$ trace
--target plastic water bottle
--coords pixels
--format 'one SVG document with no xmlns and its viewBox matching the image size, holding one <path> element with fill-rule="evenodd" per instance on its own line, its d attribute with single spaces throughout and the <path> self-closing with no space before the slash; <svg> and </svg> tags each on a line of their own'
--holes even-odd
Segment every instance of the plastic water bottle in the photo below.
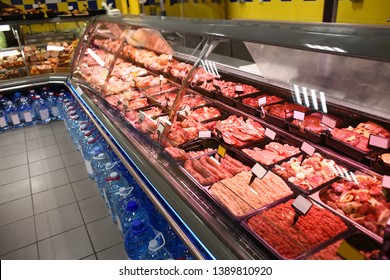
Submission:
<svg viewBox="0 0 390 280">
<path fill-rule="evenodd" d="M 53 92 L 49 92 L 47 97 L 46 98 L 46 103 L 48 107 L 51 120 L 58 120 L 61 118 L 60 115 L 60 111 L 57 99 Z"/>
<path fill-rule="evenodd" d="M 174 260 L 195 260 L 195 258 L 184 244 L 185 243 L 181 242 L 175 246 L 175 248 L 177 250 L 172 251 L 171 249 L 169 250 Z"/>
<path fill-rule="evenodd" d="M 136 217 L 145 223 L 151 224 L 150 223 L 148 214 L 145 209 L 140 206 L 136 199 L 128 199 L 127 202 L 124 198 L 122 202 L 126 202 L 125 207 L 123 210 L 119 209 L 118 210 L 120 216 L 119 220 L 118 227 L 122 234 L 124 236 L 131 227 L 132 222 Z"/>
<path fill-rule="evenodd" d="M 32 90 L 29 90 L 28 98 L 28 102 L 32 105 L 34 101 L 36 94 L 36 93 L 34 89 L 30 89 Z"/>
<path fill-rule="evenodd" d="M 118 199 L 119 195 L 119 189 L 122 187 L 128 188 L 128 183 L 124 178 L 124 177 L 120 175 L 116 172 L 112 172 L 108 178 L 106 179 L 107 183 L 103 189 L 103 191 L 105 198 L 107 204 L 113 221 L 116 222 L 115 209 L 115 203 Z"/>
<path fill-rule="evenodd" d="M 128 258 L 134 260 L 138 260 L 145 259 L 146 253 L 147 255 L 148 249 L 149 241 L 155 238 L 155 234 L 151 226 L 147 223 L 142 223 L 141 219 L 135 218 L 132 222 L 132 226 L 127 232 L 124 239 L 124 244 L 126 252 Z"/>
<path fill-rule="evenodd" d="M 118 162 L 113 162 L 113 161 L 105 164 L 105 166 L 99 166 L 98 169 L 97 176 L 96 174 L 95 179 L 97 183 L 99 191 L 102 197 L 105 199 L 104 190 L 108 181 L 105 180 L 109 178 L 109 176 L 112 172 L 116 172 L 120 174 L 121 175 L 117 168 L 116 169 Z M 107 206 L 108 208 L 108 203 Z"/>
<path fill-rule="evenodd" d="M 79 115 L 76 114 L 71 117 L 69 121 L 68 126 L 70 137 L 71 137 L 73 141 L 77 148 L 78 140 L 77 142 L 78 138 L 76 137 L 78 137 L 77 133 L 79 129 L 79 122 L 81 121 Z"/>
<path fill-rule="evenodd" d="M 162 243 L 158 242 L 158 240 L 159 236 L 149 241 L 148 247 L 148 251 L 144 258 L 144 260 L 173 260 L 173 258 L 171 254 L 164 245 L 165 245 L 165 241 L 163 235 L 161 235 Z"/>
<path fill-rule="evenodd" d="M 9 129 L 8 122 L 7 120 L 5 110 L 4 112 L 3 108 L 0 108 L 0 132 L 3 132 Z"/>
<path fill-rule="evenodd" d="M 48 87 L 44 86 L 42 89 L 41 93 L 40 94 L 41 98 L 45 100 L 45 102 L 48 96 L 49 96 L 49 92 Z"/>
<path fill-rule="evenodd" d="M 36 124 L 36 119 L 34 110 L 30 104 L 28 102 L 28 98 L 24 97 L 23 96 L 20 100 L 19 111 L 19 116 L 20 120 L 24 123 L 25 126 L 32 126 Z"/>
<path fill-rule="evenodd" d="M 93 172 L 95 176 L 95 180 L 97 183 L 98 179 L 97 178 L 99 177 L 104 170 L 106 164 L 111 162 L 111 160 L 107 154 L 103 152 L 101 152 L 94 156 L 93 157 L 91 163 Z"/>
<path fill-rule="evenodd" d="M 129 187 L 121 187 L 118 192 L 118 195 L 114 197 L 114 209 L 116 222 L 120 231 L 122 231 L 121 221 L 121 217 L 122 215 L 126 210 L 126 206 L 129 201 L 133 201 L 137 202 L 137 197 L 135 196 L 133 190 L 135 189 L 131 186 L 127 186 Z"/>
<path fill-rule="evenodd" d="M 18 128 L 23 126 L 23 125 L 20 120 L 18 112 L 18 109 L 13 105 L 12 101 L 8 101 L 6 105 L 6 113 L 7 117 L 8 125 L 10 128 Z"/>
<path fill-rule="evenodd" d="M 38 124 L 45 124 L 49 123 L 51 119 L 50 118 L 49 110 L 46 105 L 45 101 L 42 99 L 40 95 L 36 95 L 34 99 L 33 106 Z"/>
<path fill-rule="evenodd" d="M 13 95 L 12 101 L 15 107 L 19 107 L 20 103 L 20 100 L 23 96 L 21 92 L 15 92 Z"/>
<path fill-rule="evenodd" d="M 88 174 L 90 178 L 94 179 L 94 176 L 92 168 L 91 162 L 93 155 L 93 150 L 97 143 L 97 141 L 98 137 L 89 137 L 87 140 L 86 144 L 83 148 L 83 156 L 84 160 L 87 170 Z"/>
<path fill-rule="evenodd" d="M 64 98 L 65 100 L 64 93 L 62 92 L 58 94 L 57 100 L 57 104 L 59 112 L 58 120 L 59 118 L 59 120 L 63 120 L 64 118 L 63 105 L 64 107 Z"/>
</svg>

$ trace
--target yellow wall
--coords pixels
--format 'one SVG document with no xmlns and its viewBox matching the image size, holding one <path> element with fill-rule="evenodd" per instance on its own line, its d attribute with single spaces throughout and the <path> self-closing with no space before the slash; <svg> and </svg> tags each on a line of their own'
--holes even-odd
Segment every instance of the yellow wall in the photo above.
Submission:
<svg viewBox="0 0 390 280">
<path fill-rule="evenodd" d="M 338 9 L 337 22 L 340 23 L 349 23 L 372 24 L 377 24 L 390 25 L 390 23 L 387 23 L 387 20 L 390 16 L 390 0 L 364 0 L 360 2 L 352 2 L 348 0 L 339 0 L 339 5 Z"/>
<path fill-rule="evenodd" d="M 237 2 L 233 3 L 229 2 L 227 9 L 228 10 L 227 14 L 229 19 L 245 19 L 268 20 L 304 21 L 311 22 L 322 22 L 322 13 L 324 4 L 324 0 L 311 1 L 293 0 L 290 2 L 283 2 L 279 0 L 271 0 L 271 2 L 260 2 L 257 0 L 252 1 L 254 2 L 247 2 L 241 3 Z"/>
</svg>

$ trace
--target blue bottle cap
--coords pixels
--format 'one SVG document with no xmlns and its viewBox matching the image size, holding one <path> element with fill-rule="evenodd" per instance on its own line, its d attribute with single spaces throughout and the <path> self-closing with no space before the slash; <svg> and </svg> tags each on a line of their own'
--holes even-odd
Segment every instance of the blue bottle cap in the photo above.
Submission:
<svg viewBox="0 0 390 280">
<path fill-rule="evenodd" d="M 132 221 L 132 229 L 135 231 L 139 231 L 143 229 L 143 224 L 141 220 L 142 219 L 136 218 Z"/>
<path fill-rule="evenodd" d="M 131 200 L 127 203 L 126 208 L 126 210 L 129 211 L 133 211 L 137 209 L 138 207 L 138 205 L 136 201 L 135 200 Z"/>
</svg>

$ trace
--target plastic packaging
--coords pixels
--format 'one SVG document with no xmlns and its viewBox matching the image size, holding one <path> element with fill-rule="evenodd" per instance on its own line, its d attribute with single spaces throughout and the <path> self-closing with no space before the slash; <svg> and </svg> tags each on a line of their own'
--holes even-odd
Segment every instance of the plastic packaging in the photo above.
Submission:
<svg viewBox="0 0 390 280">
<path fill-rule="evenodd" d="M 144 259 L 147 260 L 172 260 L 173 258 L 171 254 L 164 245 L 165 245 L 165 241 L 163 235 L 161 235 L 162 242 L 161 244 L 156 240 L 160 237 L 158 236 L 154 239 L 150 240 L 148 246 L 148 251 Z"/>
<path fill-rule="evenodd" d="M 120 217 L 117 222 L 119 230 L 120 230 L 123 236 L 126 235 L 127 231 L 131 228 L 132 221 L 137 218 L 144 222 L 145 223 L 150 223 L 148 214 L 145 209 L 140 206 L 138 202 L 134 199 L 128 199 L 126 202 L 124 199 L 125 204 L 125 208 L 123 208 L 123 213 L 120 213 L 120 209 L 119 211 L 118 209 Z"/>
<path fill-rule="evenodd" d="M 34 110 L 30 104 L 29 105 L 28 100 L 26 97 L 22 97 L 20 100 L 19 111 L 19 117 L 21 121 L 22 122 L 23 122 L 25 126 L 32 126 L 36 124 L 36 118 Z"/>
<path fill-rule="evenodd" d="M 53 92 L 49 92 L 47 97 L 46 98 L 46 102 L 48 107 L 51 120 L 57 120 L 61 119 L 59 106 L 58 103 L 57 98 L 54 94 Z"/>
<path fill-rule="evenodd" d="M 119 190 L 121 187 L 128 188 L 128 182 L 120 175 L 116 172 L 112 172 L 108 178 L 106 178 L 106 182 L 107 182 L 104 188 L 103 189 L 105 199 L 110 211 L 111 215 L 113 221 L 116 222 L 115 209 L 115 202 L 118 198 L 116 197 L 119 197 Z"/>
<path fill-rule="evenodd" d="M 39 96 L 41 95 L 35 95 L 34 100 L 32 105 L 34 109 L 36 117 L 37 123 L 40 124 L 46 124 L 50 122 L 50 116 L 49 111 L 44 100 Z"/>
<path fill-rule="evenodd" d="M 18 112 L 18 109 L 13 105 L 12 101 L 7 101 L 6 108 L 6 113 L 7 117 L 8 125 L 10 128 L 18 128 L 23 126 L 23 125 L 20 120 Z"/>
<path fill-rule="evenodd" d="M 0 132 L 5 131 L 9 129 L 8 123 L 5 111 L 1 108 L 0 109 Z"/>
<path fill-rule="evenodd" d="M 145 259 L 147 252 L 148 254 L 148 249 L 149 241 L 155 238 L 155 234 L 150 224 L 141 222 L 141 219 L 136 218 L 132 222 L 132 226 L 127 232 L 124 239 L 124 244 L 126 252 L 128 258 L 134 260 L 140 260 Z"/>
</svg>

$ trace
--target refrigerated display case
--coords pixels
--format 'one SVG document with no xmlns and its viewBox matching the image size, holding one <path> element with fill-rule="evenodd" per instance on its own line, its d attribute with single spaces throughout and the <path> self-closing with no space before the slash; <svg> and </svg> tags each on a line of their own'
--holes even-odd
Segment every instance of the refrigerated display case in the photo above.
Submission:
<svg viewBox="0 0 390 280">
<path fill-rule="evenodd" d="M 382 182 L 389 169 L 382 156 L 388 154 L 389 122 L 387 89 L 390 57 L 386 49 L 390 39 L 388 29 L 362 26 L 271 22 L 223 21 L 136 16 L 120 17 L 97 17 L 88 25 L 76 49 L 68 86 L 99 127 L 129 170 L 196 257 L 200 259 L 282 259 L 311 258 L 316 252 L 360 234 L 372 240 L 374 247 L 357 249 L 379 252 L 390 211 L 386 198 L 382 193 Z M 226 45 L 244 47 L 250 55 L 240 56 L 222 51 Z"/>
</svg>

